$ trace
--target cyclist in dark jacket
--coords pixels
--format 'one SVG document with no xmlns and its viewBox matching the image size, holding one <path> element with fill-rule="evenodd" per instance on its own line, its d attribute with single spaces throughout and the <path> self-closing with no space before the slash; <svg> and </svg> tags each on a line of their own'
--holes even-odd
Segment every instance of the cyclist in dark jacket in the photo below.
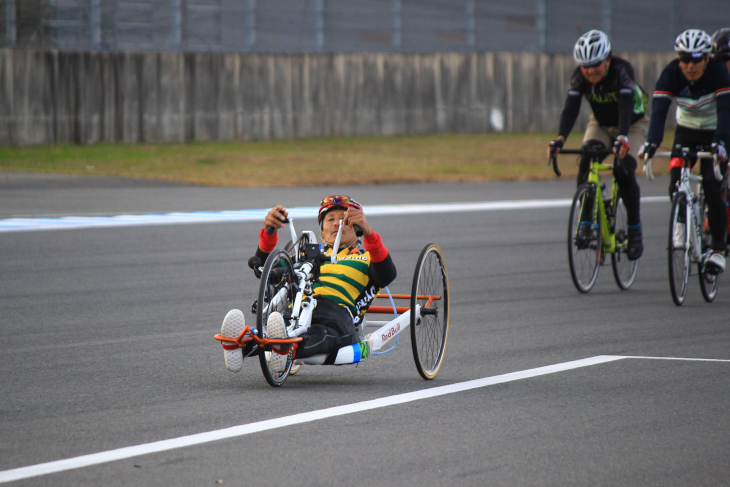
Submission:
<svg viewBox="0 0 730 487">
<path fill-rule="evenodd" d="M 673 98 L 677 103 L 677 120 L 673 148 L 678 145 L 687 147 L 710 146 L 721 163 L 727 160 L 726 144 L 730 135 L 730 75 L 722 59 L 710 58 L 711 40 L 708 34 L 699 29 L 689 29 L 678 36 L 675 42 L 675 49 L 679 57 L 665 67 L 657 81 L 652 103 L 652 113 L 648 139 L 640 151 L 640 155 L 652 156 L 663 140 L 666 117 Z M 709 271 L 722 272 L 725 267 L 724 251 L 726 247 L 727 231 L 726 213 L 721 191 L 721 182 L 715 180 L 712 159 L 702 159 L 700 167 L 707 206 L 713 253 L 704 261 Z M 671 180 L 669 188 L 670 195 L 676 192 L 683 162 L 674 148 L 673 157 L 670 162 Z"/>
<path fill-rule="evenodd" d="M 643 251 L 642 233 L 640 213 L 640 189 L 635 176 L 638 148 L 645 142 L 648 129 L 648 120 L 644 117 L 647 104 L 647 96 L 635 81 L 633 68 L 629 62 L 611 54 L 611 46 L 606 34 L 597 30 L 591 30 L 579 38 L 574 48 L 574 58 L 579 65 L 571 77 L 567 99 L 561 116 L 558 137 L 550 143 L 549 150 L 557 152 L 562 148 L 578 117 L 583 96 L 587 99 L 592 110 L 583 140 L 584 145 L 595 145 L 612 146 L 622 159 L 622 167 L 614 167 L 614 175 L 619 187 L 619 193 L 627 209 L 628 237 L 627 257 L 631 260 L 639 259 Z M 577 182 L 579 186 L 587 180 L 590 168 L 590 157 L 581 157 Z"/>
<path fill-rule="evenodd" d="M 730 28 L 724 28 L 715 32 L 712 37 L 712 55 L 724 61 L 728 70 L 730 71 Z"/>
</svg>

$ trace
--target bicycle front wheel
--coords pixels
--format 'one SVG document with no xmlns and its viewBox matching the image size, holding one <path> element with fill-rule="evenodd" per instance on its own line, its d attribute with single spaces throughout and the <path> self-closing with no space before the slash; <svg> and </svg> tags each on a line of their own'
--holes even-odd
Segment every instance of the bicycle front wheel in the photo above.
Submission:
<svg viewBox="0 0 730 487">
<path fill-rule="evenodd" d="M 597 212 L 594 207 L 596 187 L 591 184 L 583 184 L 578 189 L 572 201 L 568 232 L 568 253 L 571 276 L 576 287 L 580 292 L 585 293 L 589 292 L 595 283 L 597 276 L 601 258 L 602 246 L 602 236 L 596 220 Z"/>
<path fill-rule="evenodd" d="M 287 251 L 279 250 L 270 254 L 262 271 L 258 299 L 256 325 L 259 337 L 267 337 L 267 322 L 271 313 L 278 312 L 288 321 L 290 311 L 289 306 L 294 302 L 294 283 L 295 273 Z M 281 367 L 281 358 L 268 344 L 259 354 L 260 363 L 264 377 L 271 386 L 278 387 L 282 385 L 288 377 L 292 364 L 291 357 L 286 357 L 285 367 Z"/>
<path fill-rule="evenodd" d="M 711 302 L 715 299 L 719 285 L 719 279 L 720 275 L 706 272 L 703 262 L 697 264 L 701 291 L 706 302 Z M 702 238 L 703 245 L 702 252 L 703 254 L 711 248 L 711 237 L 708 224 L 706 218 L 701 218 L 704 222 L 703 239 Z M 703 215 L 707 215 L 707 206 L 705 203 L 704 208 Z"/>
<path fill-rule="evenodd" d="M 441 250 L 436 244 L 428 244 L 422 251 L 418 259 L 413 280 L 410 307 L 411 342 L 414 360 L 419 373 L 426 380 L 433 379 L 438 373 L 442 364 L 449 331 L 449 286 L 448 273 Z M 420 306 L 420 317 L 415 311 Z"/>
<path fill-rule="evenodd" d="M 668 262 L 670 289 L 674 303 L 678 306 L 682 305 L 685 299 L 690 271 L 690 230 L 687 212 L 687 197 L 685 192 L 676 192 L 673 198 L 668 239 Z"/>
<path fill-rule="evenodd" d="M 628 244 L 628 229 L 627 212 L 622 199 L 617 195 L 618 200 L 615 211 L 615 225 L 614 229 L 616 245 L 615 251 L 611 256 L 613 272 L 617 284 L 623 290 L 628 290 L 633 283 L 638 269 L 638 259 L 632 261 L 627 258 L 626 252 Z"/>
</svg>

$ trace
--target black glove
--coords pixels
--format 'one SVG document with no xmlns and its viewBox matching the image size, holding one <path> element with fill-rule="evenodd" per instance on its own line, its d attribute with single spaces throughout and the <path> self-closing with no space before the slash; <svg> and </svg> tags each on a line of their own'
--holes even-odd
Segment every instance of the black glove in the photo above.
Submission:
<svg viewBox="0 0 730 487">
<path fill-rule="evenodd" d="M 651 143 L 647 141 L 640 148 L 637 155 L 640 157 L 652 158 L 657 150 L 657 143 Z"/>
<path fill-rule="evenodd" d="M 558 149 L 562 149 L 564 145 L 565 141 L 565 139 L 561 137 L 559 137 L 549 142 L 550 154 L 555 154 L 555 150 Z"/>
</svg>

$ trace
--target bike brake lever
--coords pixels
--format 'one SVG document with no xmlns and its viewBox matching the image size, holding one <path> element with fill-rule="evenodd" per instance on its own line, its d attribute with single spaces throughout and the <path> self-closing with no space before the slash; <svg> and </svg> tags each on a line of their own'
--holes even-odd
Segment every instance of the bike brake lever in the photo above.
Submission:
<svg viewBox="0 0 730 487">
<path fill-rule="evenodd" d="M 646 175 L 648 180 L 653 180 L 654 176 L 652 170 L 652 158 L 645 158 L 644 167 L 643 165 L 643 170 Z"/>
</svg>

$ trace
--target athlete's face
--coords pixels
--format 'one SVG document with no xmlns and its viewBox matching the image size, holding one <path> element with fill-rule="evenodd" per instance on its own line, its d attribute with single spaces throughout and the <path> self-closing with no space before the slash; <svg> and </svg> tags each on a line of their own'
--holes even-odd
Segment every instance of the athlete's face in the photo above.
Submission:
<svg viewBox="0 0 730 487">
<path fill-rule="evenodd" d="M 328 211 L 325 216 L 322 222 L 322 240 L 328 245 L 333 246 L 334 244 L 339 227 L 339 222 L 344 218 L 345 210 L 341 209 L 336 209 Z M 343 227 L 341 239 L 341 245 L 354 246 L 357 242 L 357 237 L 351 225 L 344 225 Z"/>
<path fill-rule="evenodd" d="M 594 84 L 598 83 L 602 79 L 604 78 L 607 72 L 610 65 L 610 59 L 605 60 L 597 64 L 592 66 L 581 66 L 580 68 L 583 75 L 589 83 Z"/>
<path fill-rule="evenodd" d="M 692 60 L 692 62 L 687 62 L 683 61 L 681 57 L 679 64 L 681 70 L 686 79 L 691 82 L 697 81 L 703 75 L 709 60 L 709 56 L 705 56 L 698 60 Z"/>
</svg>

